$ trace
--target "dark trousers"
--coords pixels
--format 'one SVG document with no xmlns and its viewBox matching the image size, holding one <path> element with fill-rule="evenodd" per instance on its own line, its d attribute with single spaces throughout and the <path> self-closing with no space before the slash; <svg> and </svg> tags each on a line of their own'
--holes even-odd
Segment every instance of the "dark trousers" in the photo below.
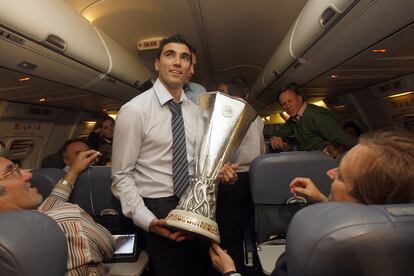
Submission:
<svg viewBox="0 0 414 276">
<path fill-rule="evenodd" d="M 181 276 L 210 275 L 212 271 L 211 261 L 208 252 L 210 245 L 208 241 L 199 239 L 187 240 L 180 242 L 176 242 L 153 233 L 145 232 L 145 239 L 149 250 L 152 270 L 156 276 Z M 153 199 L 145 198 L 144 201 L 148 209 L 152 211 L 157 218 L 165 218 L 171 210 L 177 206 L 179 201 L 177 197 L 172 197 Z"/>
<path fill-rule="evenodd" d="M 217 222 L 219 226 L 221 241 L 221 245 L 233 259 L 235 263 L 238 272 L 240 272 L 243 276 L 245 273 L 243 246 L 243 226 L 250 221 L 252 217 L 252 202 L 249 184 L 249 176 L 248 172 L 238 173 L 238 180 L 232 185 L 219 184 L 217 199 Z"/>
</svg>

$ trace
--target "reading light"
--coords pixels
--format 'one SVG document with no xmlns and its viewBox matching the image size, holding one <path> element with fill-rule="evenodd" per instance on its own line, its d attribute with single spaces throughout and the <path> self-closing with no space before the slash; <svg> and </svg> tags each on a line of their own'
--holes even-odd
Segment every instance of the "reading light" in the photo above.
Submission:
<svg viewBox="0 0 414 276">
<path fill-rule="evenodd" d="M 108 116 L 112 117 L 115 121 L 117 116 L 117 111 L 110 111 L 106 114 L 108 114 Z"/>
<path fill-rule="evenodd" d="M 20 76 L 19 81 L 23 82 L 21 81 L 26 81 L 30 80 L 30 77 L 21 77 Z"/>
<path fill-rule="evenodd" d="M 395 94 L 385 97 L 386 98 L 392 98 L 408 95 L 414 93 L 414 91 L 409 91 L 407 92 L 406 92 Z"/>
<path fill-rule="evenodd" d="M 321 100 L 321 101 L 312 102 L 312 104 L 322 107 L 327 108 L 328 110 L 328 108 L 324 101 Z"/>
<path fill-rule="evenodd" d="M 374 53 L 385 53 L 388 51 L 385 49 L 372 49 L 371 52 Z"/>
<path fill-rule="evenodd" d="M 40 97 L 39 102 L 45 102 L 46 100 L 46 98 L 41 98 Z"/>
</svg>

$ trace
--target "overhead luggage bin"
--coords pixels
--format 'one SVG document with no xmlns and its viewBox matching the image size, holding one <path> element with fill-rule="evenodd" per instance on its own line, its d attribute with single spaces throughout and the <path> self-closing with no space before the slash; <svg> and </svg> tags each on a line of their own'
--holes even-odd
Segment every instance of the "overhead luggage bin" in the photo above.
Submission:
<svg viewBox="0 0 414 276">
<path fill-rule="evenodd" d="M 48 48 L 65 56 L 72 58 L 93 68 L 102 73 L 106 73 L 109 67 L 110 62 L 107 56 L 106 50 L 99 36 L 91 24 L 68 5 L 65 1 L 47 0 L 38 0 L 34 1 L 20 0 L 5 0 L 0 2 L 0 24 Z"/>
<path fill-rule="evenodd" d="M 99 35 L 108 52 L 108 56 L 110 64 L 107 74 L 118 79 L 123 81 L 128 84 L 132 86 L 138 86 L 142 84 L 150 78 L 151 76 L 146 67 L 141 63 L 132 55 L 111 38 L 99 29 L 95 27 L 96 31 Z"/>
<path fill-rule="evenodd" d="M 92 25 L 64 1 L 46 0 L 27 1 L 23 0 L 5 0 L 0 2 L 0 66 L 20 72 L 92 92 L 123 101 L 128 100 L 140 93 L 140 85 L 146 82 L 151 76 L 146 67 L 135 57 L 100 30 Z M 9 55 L 4 53 L 14 53 Z"/>
<path fill-rule="evenodd" d="M 59 53 L 52 51 L 37 43 L 0 26 L 0 65 L 11 70 L 34 76 L 79 88 L 96 80 L 103 74 L 100 72 L 74 60 L 63 56 Z"/>
<path fill-rule="evenodd" d="M 341 1 L 309 0 L 296 21 L 256 81 L 252 89 L 252 96 L 256 101 L 263 102 L 275 97 L 282 88 L 289 84 L 294 83 L 300 86 L 310 81 L 316 77 L 328 71 L 349 58 L 374 45 L 393 33 L 405 27 L 414 21 L 412 14 L 414 7 L 414 1 L 404 0 L 347 0 Z"/>
<path fill-rule="evenodd" d="M 337 22 L 340 17 L 346 12 L 353 3 L 360 0 L 309 0 L 304 7 L 297 19 L 272 56 L 265 67 L 262 73 L 257 80 L 254 88 L 258 89 L 266 87 L 276 78 L 279 76 L 303 54 L 313 43 L 319 39 L 321 35 Z"/>
<path fill-rule="evenodd" d="M 89 91 L 98 93 L 101 95 L 106 96 L 110 98 L 114 98 L 126 102 L 138 95 L 141 91 L 141 89 L 136 88 L 107 75 L 104 75 L 102 78 L 86 88 L 86 86 L 84 89 Z"/>
</svg>

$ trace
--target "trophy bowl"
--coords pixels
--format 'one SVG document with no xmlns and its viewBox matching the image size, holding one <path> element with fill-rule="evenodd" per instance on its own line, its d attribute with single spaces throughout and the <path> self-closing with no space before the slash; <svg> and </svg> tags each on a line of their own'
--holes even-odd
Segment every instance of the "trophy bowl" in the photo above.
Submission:
<svg viewBox="0 0 414 276">
<path fill-rule="evenodd" d="M 232 156 L 239 146 L 248 130 L 251 123 L 257 115 L 255 111 L 246 101 L 218 92 L 210 92 L 200 96 L 200 113 L 198 117 L 195 160 L 195 171 L 194 176 L 190 177 L 190 183 L 180 200 L 178 206 L 166 216 L 167 226 L 173 229 L 187 231 L 209 239 L 220 244 L 219 228 L 215 220 L 216 216 L 216 203 L 218 183 L 218 175 L 221 168 Z"/>
</svg>

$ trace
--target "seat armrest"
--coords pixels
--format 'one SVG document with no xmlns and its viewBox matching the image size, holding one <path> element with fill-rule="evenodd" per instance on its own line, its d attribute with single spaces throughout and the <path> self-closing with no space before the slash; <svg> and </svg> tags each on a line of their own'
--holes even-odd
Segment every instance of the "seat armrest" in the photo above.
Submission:
<svg viewBox="0 0 414 276">
<path fill-rule="evenodd" d="M 249 267 L 253 267 L 254 263 L 253 261 L 254 259 L 254 255 L 257 249 L 256 245 L 253 238 L 253 234 L 250 228 L 250 226 L 246 225 L 243 230 L 243 244 L 244 262 L 245 266 Z"/>
</svg>

